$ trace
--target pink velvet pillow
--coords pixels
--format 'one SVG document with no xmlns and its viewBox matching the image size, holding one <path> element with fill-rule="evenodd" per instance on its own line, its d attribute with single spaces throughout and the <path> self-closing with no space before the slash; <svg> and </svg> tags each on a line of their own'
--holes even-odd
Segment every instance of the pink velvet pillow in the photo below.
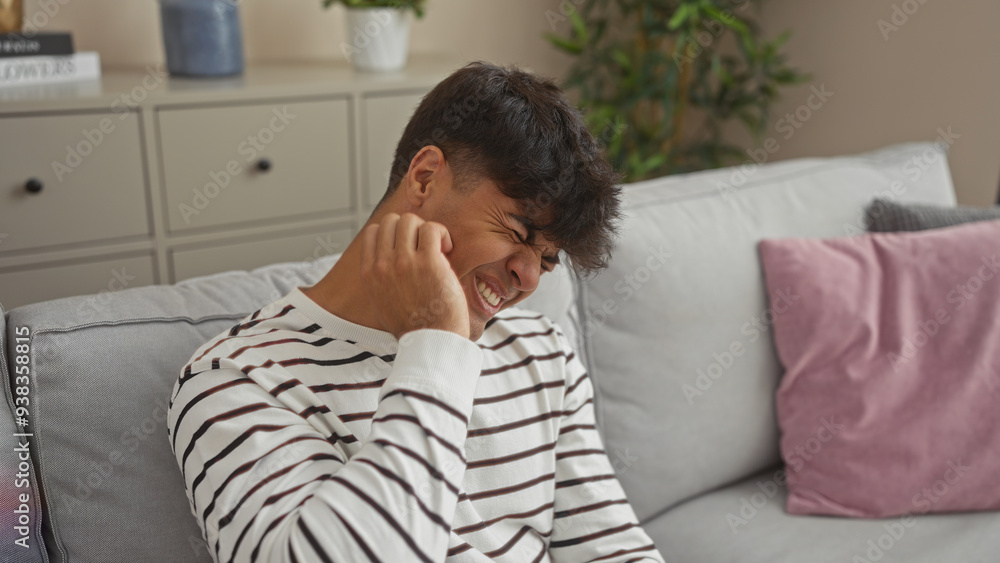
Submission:
<svg viewBox="0 0 1000 563">
<path fill-rule="evenodd" d="M 805 239 L 764 240 L 759 247 L 771 302 L 784 304 L 772 314 L 778 356 L 786 371 L 778 390 L 776 404 L 789 490 L 788 513 L 870 517 L 1000 508 L 1000 220 L 913 233 L 883 233 L 831 240 Z M 794 298 L 778 300 L 779 291 Z"/>
</svg>

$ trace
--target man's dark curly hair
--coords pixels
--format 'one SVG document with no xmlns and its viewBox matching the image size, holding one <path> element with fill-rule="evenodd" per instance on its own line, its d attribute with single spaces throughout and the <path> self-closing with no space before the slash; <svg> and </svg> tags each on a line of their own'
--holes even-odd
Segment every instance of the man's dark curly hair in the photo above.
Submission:
<svg viewBox="0 0 1000 563">
<path fill-rule="evenodd" d="M 505 195 L 524 204 L 526 217 L 567 255 L 578 274 L 590 274 L 606 267 L 612 251 L 620 215 L 620 195 L 619 178 L 601 152 L 598 143 L 586 127 L 579 111 L 571 105 L 554 82 L 515 68 L 504 68 L 481 62 L 474 62 L 460 69 L 444 80 L 425 96 L 411 118 L 398 144 L 384 201 L 397 187 L 407 172 L 411 161 L 422 147 L 432 145 L 440 148 L 454 171 L 459 189 L 471 179 L 485 178 L 495 183 Z"/>
</svg>

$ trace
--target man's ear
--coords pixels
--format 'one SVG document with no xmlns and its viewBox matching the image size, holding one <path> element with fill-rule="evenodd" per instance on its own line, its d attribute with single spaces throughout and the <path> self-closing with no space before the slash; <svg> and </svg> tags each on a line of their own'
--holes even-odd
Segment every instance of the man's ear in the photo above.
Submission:
<svg viewBox="0 0 1000 563">
<path fill-rule="evenodd" d="M 410 206 L 418 208 L 424 205 L 434 192 L 446 189 L 450 184 L 450 171 L 440 148 L 432 145 L 428 145 L 420 149 L 411 161 L 410 166 L 401 186 L 405 191 L 405 199 Z"/>
</svg>

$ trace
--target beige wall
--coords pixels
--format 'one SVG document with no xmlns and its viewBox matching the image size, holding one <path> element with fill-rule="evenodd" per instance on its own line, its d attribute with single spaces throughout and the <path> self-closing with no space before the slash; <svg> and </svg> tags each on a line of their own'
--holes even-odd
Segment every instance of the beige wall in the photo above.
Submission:
<svg viewBox="0 0 1000 563">
<path fill-rule="evenodd" d="M 781 142 L 774 159 L 853 153 L 896 142 L 935 139 L 939 127 L 958 133 L 949 158 L 960 203 L 987 205 L 995 200 L 1000 169 L 1000 66 L 1000 2 L 990 0 L 896 0 L 766 0 L 761 9 L 760 22 L 770 36 L 789 28 L 795 33 L 787 48 L 792 63 L 814 74 L 813 84 L 786 90 L 775 112 L 775 120 L 808 101 L 811 85 L 823 85 L 835 94 L 786 140 L 787 130 L 769 132 Z M 545 11 L 557 9 L 560 0 L 430 0 L 428 15 L 414 27 L 413 51 L 448 53 L 458 58 L 521 64 L 551 76 L 562 76 L 569 62 L 544 42 L 541 34 L 552 29 Z M 242 6 L 247 59 L 252 62 L 298 59 L 343 59 L 339 46 L 344 37 L 341 7 L 323 11 L 318 0 L 244 0 Z M 146 63 L 163 59 L 157 3 L 153 0 L 68 0 L 49 27 L 73 30 L 80 49 L 99 49 L 106 65 Z M 880 19 L 892 23 L 893 5 L 920 8 L 885 39 L 877 26 Z M 37 0 L 27 0 L 29 13 L 37 10 Z"/>
<path fill-rule="evenodd" d="M 559 76 L 565 67 L 565 60 L 544 41 L 542 34 L 550 29 L 545 10 L 558 9 L 559 0 L 430 0 L 427 15 L 412 28 L 412 47 L 414 52 L 446 53 L 465 60 L 484 59 L 506 64 L 521 64 L 550 75 Z M 340 46 L 346 36 L 341 5 L 324 11 L 319 0 L 242 0 L 241 7 L 246 58 L 249 62 L 309 59 L 329 59 L 344 60 Z M 105 65 L 135 65 L 163 60 L 158 1 L 152 0 L 46 0 L 60 7 L 47 29 L 67 29 L 73 31 L 78 50 L 99 50 Z M 28 16 L 41 11 L 39 0 L 25 0 Z"/>
<path fill-rule="evenodd" d="M 896 142 L 935 139 L 939 127 L 959 135 L 948 154 L 959 203 L 985 205 L 996 202 L 1000 166 L 1000 7 L 996 0 L 834 0 L 767 0 L 762 6 L 762 27 L 772 36 L 787 28 L 795 31 L 786 48 L 792 63 L 813 73 L 813 85 L 823 84 L 835 94 L 786 141 L 780 134 L 781 150 L 774 156 L 781 159 L 812 155 L 831 155 L 861 151 Z M 775 114 L 776 119 L 808 101 L 810 85 L 787 91 Z M 879 19 L 893 25 L 893 5 L 915 12 L 885 38 L 879 28 Z M 897 24 L 904 20 L 896 14 Z"/>
</svg>

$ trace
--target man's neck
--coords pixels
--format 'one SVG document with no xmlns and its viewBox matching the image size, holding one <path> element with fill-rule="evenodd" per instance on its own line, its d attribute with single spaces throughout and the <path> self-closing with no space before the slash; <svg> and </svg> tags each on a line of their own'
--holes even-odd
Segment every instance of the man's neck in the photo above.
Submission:
<svg viewBox="0 0 1000 563">
<path fill-rule="evenodd" d="M 328 273 L 318 283 L 303 291 L 306 296 L 331 313 L 343 319 L 356 324 L 379 330 L 384 330 L 375 317 L 369 302 L 369 296 L 363 289 L 360 277 L 360 238 L 355 238 Z"/>
</svg>

